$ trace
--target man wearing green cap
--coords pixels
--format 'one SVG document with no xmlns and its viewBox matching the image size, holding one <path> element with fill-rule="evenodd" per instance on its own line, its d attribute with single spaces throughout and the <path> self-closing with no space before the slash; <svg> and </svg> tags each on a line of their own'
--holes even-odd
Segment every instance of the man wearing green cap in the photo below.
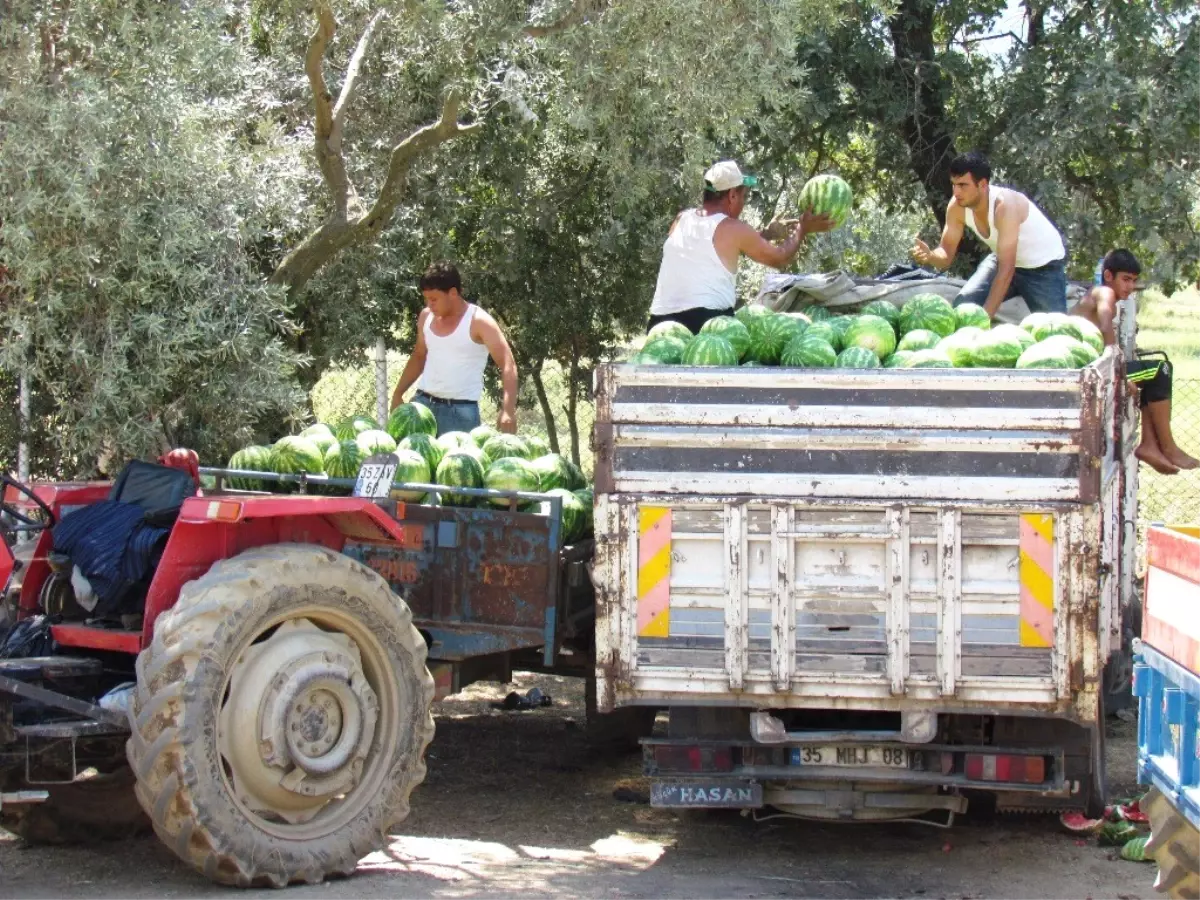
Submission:
<svg viewBox="0 0 1200 900">
<path fill-rule="evenodd" d="M 648 329 L 664 321 L 678 321 L 697 334 L 706 320 L 730 313 L 736 302 L 735 279 L 741 255 L 774 268 L 784 268 L 795 258 L 806 235 L 829 230 L 833 224 L 829 216 L 804 213 L 799 220 L 775 221 L 760 233 L 740 220 L 749 189 L 757 185 L 757 177 L 743 174 L 735 161 L 727 160 L 716 163 L 704 175 L 705 182 L 701 208 L 682 211 L 674 221 L 664 245 L 663 257 L 651 306 Z"/>
</svg>

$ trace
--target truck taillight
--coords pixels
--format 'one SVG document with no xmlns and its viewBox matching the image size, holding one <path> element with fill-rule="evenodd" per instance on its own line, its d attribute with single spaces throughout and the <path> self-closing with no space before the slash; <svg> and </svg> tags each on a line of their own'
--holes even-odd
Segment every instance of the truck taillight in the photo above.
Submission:
<svg viewBox="0 0 1200 900">
<path fill-rule="evenodd" d="M 1045 781 L 1045 759 L 1041 756 L 978 754 L 966 754 L 965 759 L 965 774 L 968 780 L 1011 783 L 1037 784 Z"/>
<path fill-rule="evenodd" d="M 654 748 L 654 759 L 660 771 L 713 772 L 727 772 L 733 770 L 732 748 L 726 747 L 684 746 L 661 745 Z"/>
</svg>

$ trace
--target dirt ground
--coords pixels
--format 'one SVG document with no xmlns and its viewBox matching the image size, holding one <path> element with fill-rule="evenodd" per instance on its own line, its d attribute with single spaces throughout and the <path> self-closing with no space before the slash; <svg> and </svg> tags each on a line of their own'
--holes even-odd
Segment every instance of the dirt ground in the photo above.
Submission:
<svg viewBox="0 0 1200 900">
<path fill-rule="evenodd" d="M 863 898 L 1153 898 L 1154 866 L 1121 861 L 1112 851 L 1062 832 L 1054 817 L 964 818 L 948 830 L 912 824 L 837 825 L 783 818 L 760 821 L 736 813 L 672 812 L 649 808 L 638 756 L 594 756 L 584 743 L 582 682 L 576 679 L 519 674 L 515 685 L 481 684 L 438 704 L 437 735 L 430 749 L 428 779 L 413 795 L 413 815 L 397 828 L 388 850 L 366 857 L 354 878 L 287 890 L 288 898 L 500 897 Z M 189 897 L 227 894 L 184 867 L 152 837 L 119 844 L 28 848 L 0 832 L 0 897 Z M 1114 719 L 1109 736 L 1109 779 L 1114 797 L 1128 791 L 1135 782 L 1135 735 L 1130 723 Z M 552 708 L 506 713 L 490 707 L 510 690 L 526 691 L 535 685 L 555 699 Z M 239 897 L 281 896 L 265 890 L 238 892 Z"/>
</svg>

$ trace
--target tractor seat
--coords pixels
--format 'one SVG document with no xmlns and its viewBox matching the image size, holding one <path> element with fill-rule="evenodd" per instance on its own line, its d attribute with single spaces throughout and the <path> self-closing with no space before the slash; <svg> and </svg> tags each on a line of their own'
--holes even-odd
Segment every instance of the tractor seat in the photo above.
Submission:
<svg viewBox="0 0 1200 900">
<path fill-rule="evenodd" d="M 197 486 L 190 473 L 181 469 L 133 459 L 121 470 L 109 493 L 108 500 L 135 504 L 142 509 L 144 515 L 143 522 L 159 527 L 170 527 L 176 519 L 185 498 L 195 495 Z"/>
</svg>

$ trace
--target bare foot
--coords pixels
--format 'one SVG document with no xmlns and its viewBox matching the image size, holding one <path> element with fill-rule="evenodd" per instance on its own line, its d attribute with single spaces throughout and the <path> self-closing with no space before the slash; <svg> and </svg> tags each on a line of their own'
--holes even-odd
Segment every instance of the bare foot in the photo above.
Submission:
<svg viewBox="0 0 1200 900">
<path fill-rule="evenodd" d="M 1189 455 L 1177 447 L 1175 447 L 1170 450 L 1164 450 L 1163 455 L 1169 462 L 1179 468 L 1188 470 L 1195 469 L 1200 465 L 1200 461 Z"/>
<path fill-rule="evenodd" d="M 1169 475 L 1178 473 L 1180 469 L 1159 452 L 1154 450 L 1149 450 L 1140 445 L 1135 451 L 1135 457 L 1148 465 L 1159 473 Z"/>
</svg>

